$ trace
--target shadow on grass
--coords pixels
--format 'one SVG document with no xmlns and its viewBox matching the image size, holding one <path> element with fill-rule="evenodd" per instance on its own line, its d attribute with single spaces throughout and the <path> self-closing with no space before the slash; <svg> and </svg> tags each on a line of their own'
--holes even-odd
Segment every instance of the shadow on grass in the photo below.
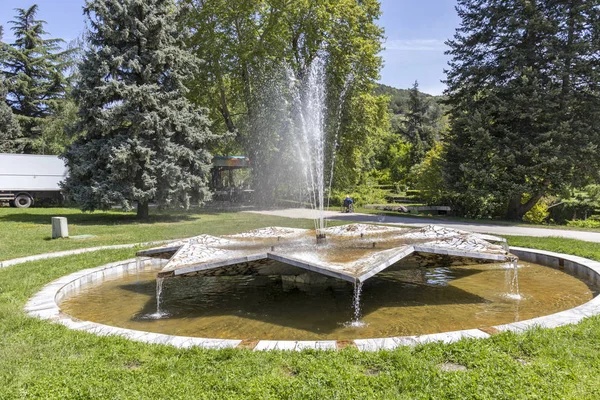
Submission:
<svg viewBox="0 0 600 400">
<path fill-rule="evenodd" d="M 138 220 L 135 213 L 128 213 L 119 211 L 74 213 L 75 214 L 61 212 L 55 209 L 50 210 L 39 209 L 35 209 L 35 212 L 22 212 L 0 216 L 0 222 L 10 222 L 25 223 L 47 225 L 51 223 L 51 217 L 65 216 L 70 224 L 81 225 L 112 225 L 135 224 L 174 223 L 194 221 L 199 219 L 203 215 L 218 215 L 224 213 L 212 210 L 191 210 L 187 212 L 181 211 L 167 211 L 151 213 L 148 219 L 144 220 Z"/>
</svg>

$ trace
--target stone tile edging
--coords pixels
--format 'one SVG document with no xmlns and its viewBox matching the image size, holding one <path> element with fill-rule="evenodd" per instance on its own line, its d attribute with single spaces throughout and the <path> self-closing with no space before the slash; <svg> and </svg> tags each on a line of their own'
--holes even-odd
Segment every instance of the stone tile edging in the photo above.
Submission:
<svg viewBox="0 0 600 400">
<path fill-rule="evenodd" d="M 57 252 L 44 253 L 25 257 L 2 261 L 0 261 L 0 269 L 11 266 L 33 261 L 55 258 L 104 250 L 117 249 L 121 249 L 159 245 L 178 241 L 176 240 L 167 240 L 117 245 L 110 245 L 76 249 Z"/>
<path fill-rule="evenodd" d="M 87 321 L 81 321 L 61 312 L 58 304 L 63 298 L 72 294 L 87 284 L 109 277 L 123 275 L 128 269 L 139 267 L 134 258 L 72 273 L 48 284 L 26 303 L 25 310 L 30 316 L 48 320 L 64 325 L 70 328 L 103 336 L 114 335 L 145 343 L 170 345 L 180 348 L 198 347 L 215 349 L 237 347 L 257 350 L 288 350 L 299 351 L 307 349 L 332 350 L 348 346 L 355 346 L 362 351 L 390 350 L 400 346 L 413 345 L 434 342 L 452 343 L 467 338 L 489 338 L 491 333 L 505 331 L 521 332 L 534 327 L 552 328 L 580 322 L 584 318 L 600 314 L 600 296 L 596 296 L 588 302 L 574 308 L 549 315 L 523 321 L 478 329 L 471 329 L 415 336 L 365 339 L 356 339 L 352 341 L 323 340 L 319 341 L 260 340 L 256 341 L 186 337 L 154 333 L 115 327 Z M 600 283 L 600 262 L 574 256 L 546 251 L 515 247 L 509 249 L 522 260 L 560 269 L 575 275 Z M 143 268 L 157 268 L 161 261 L 149 259 L 144 261 Z"/>
</svg>

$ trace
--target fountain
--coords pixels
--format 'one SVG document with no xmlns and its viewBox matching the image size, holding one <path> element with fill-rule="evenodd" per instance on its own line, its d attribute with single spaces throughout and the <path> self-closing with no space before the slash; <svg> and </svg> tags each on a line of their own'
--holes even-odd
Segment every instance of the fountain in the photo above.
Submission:
<svg viewBox="0 0 600 400">
<path fill-rule="evenodd" d="M 111 281 L 103 269 L 99 270 L 106 282 L 70 296 L 63 294 L 52 297 L 60 300 L 62 316 L 74 315 L 95 329 L 94 322 L 119 326 L 115 331 L 130 337 L 150 338 L 146 332 L 191 336 L 185 338 L 169 337 L 163 340 L 188 344 L 199 338 L 203 346 L 241 346 L 241 338 L 255 342 L 256 348 L 269 348 L 270 344 L 260 345 L 260 339 L 290 340 L 286 345 L 336 348 L 331 339 L 354 340 L 360 348 L 360 338 L 384 337 L 396 344 L 413 341 L 413 337 L 451 330 L 466 330 L 468 337 L 487 337 L 485 327 L 512 323 L 573 307 L 591 299 L 595 293 L 593 287 L 560 271 L 550 275 L 547 268 L 530 263 L 521 266 L 503 239 L 435 226 L 409 230 L 394 227 L 359 224 L 328 227 L 324 216 L 335 160 L 332 153 L 329 178 L 325 173 L 327 140 L 325 134 L 326 97 L 323 60 L 317 59 L 310 68 L 305 82 L 298 82 L 288 73 L 292 107 L 295 111 L 292 134 L 303 167 L 301 171 L 315 211 L 315 230 L 269 227 L 226 236 L 201 235 L 139 252 L 131 270 L 121 271 Z M 526 273 L 519 283 L 519 267 Z M 333 148 L 337 139 L 334 131 Z"/>
<path fill-rule="evenodd" d="M 60 304 L 59 314 L 66 324 L 104 330 L 111 325 L 116 333 L 133 338 L 141 337 L 176 343 L 198 343 L 203 346 L 238 346 L 241 339 L 250 341 L 260 350 L 279 342 L 285 348 L 336 346 L 335 340 L 349 341 L 364 349 L 370 348 L 371 338 L 378 338 L 378 346 L 394 346 L 416 340 L 454 340 L 460 337 L 487 337 L 488 333 L 514 325 L 516 330 L 534 324 L 562 323 L 590 314 L 574 310 L 569 318 L 545 316 L 593 301 L 597 290 L 593 282 L 578 279 L 560 270 L 559 261 L 547 261 L 558 266 L 554 269 L 534 264 L 537 256 L 532 251 L 516 250 L 528 262 L 518 262 L 520 298 L 513 298 L 517 287 L 512 287 L 515 258 L 492 238 L 433 226 L 411 230 L 370 225 L 351 224 L 324 229 L 329 241 L 323 245 L 316 245 L 314 231 L 272 227 L 221 237 L 204 235 L 137 252 L 146 261 L 139 269 L 134 262 L 99 268 L 87 274 L 99 274 L 101 279 L 75 274 L 57 281 L 57 293 L 43 290 Z M 569 271 L 591 276 L 589 271 L 561 261 Z M 542 254 L 538 260 L 548 260 L 548 254 Z M 32 300 L 32 307 L 45 300 Z M 73 284 L 78 280 L 83 282 L 81 286 Z"/>
<path fill-rule="evenodd" d="M 326 132 L 327 100 L 325 72 L 325 61 L 323 57 L 316 57 L 309 68 L 303 81 L 298 81 L 290 67 L 286 71 L 286 77 L 291 98 L 292 128 L 288 139 L 294 143 L 295 156 L 300 160 L 300 167 L 312 208 L 315 212 L 315 232 L 318 244 L 326 244 L 326 235 L 323 231 L 326 227 L 325 210 L 329 203 L 329 197 L 333 180 L 333 174 L 335 163 L 335 149 L 337 145 L 337 138 L 341 124 L 341 110 L 348 90 L 353 77 L 348 77 L 340 92 L 338 111 L 334 122 L 329 124 L 334 127 L 331 142 L 331 151 L 328 151 L 328 143 Z M 330 159 L 330 166 L 329 177 L 325 175 L 328 152 Z M 282 97 L 281 102 L 286 103 L 286 99 Z"/>
<path fill-rule="evenodd" d="M 484 338 L 503 330 L 521 331 L 532 326 L 561 326 L 600 313 L 596 284 L 600 281 L 600 264 L 577 257 L 528 249 L 510 249 L 503 239 L 435 226 L 410 230 L 386 226 L 356 224 L 328 227 L 324 214 L 332 182 L 335 154 L 331 154 L 330 175 L 325 174 L 327 146 L 336 147 L 340 116 L 330 125 L 336 127 L 330 140 L 325 137 L 326 98 L 323 60 L 317 59 L 309 69 L 305 83 L 287 75 L 292 101 L 286 101 L 294 110 L 292 137 L 303 168 L 299 171 L 306 183 L 315 215 L 315 230 L 270 227 L 226 236 L 201 235 L 137 252 L 137 259 L 110 264 L 72 274 L 49 284 L 28 302 L 26 309 L 30 315 L 61 323 L 71 328 L 102 335 L 113 334 L 150 343 L 170 344 L 179 347 L 201 346 L 209 348 L 240 347 L 256 349 L 335 349 L 351 343 L 362 350 L 390 349 L 402 345 L 442 340 L 448 343 L 463 338 Z M 340 95 L 343 101 L 347 84 Z"/>
<path fill-rule="evenodd" d="M 162 279 L 198 276 L 286 276 L 305 285 L 304 278 L 319 275 L 332 279 L 346 281 L 354 285 L 353 307 L 354 312 L 351 326 L 360 327 L 361 288 L 364 282 L 385 271 L 405 270 L 423 268 L 427 266 L 448 266 L 482 262 L 516 262 L 516 257 L 507 252 L 503 245 L 490 242 L 502 243 L 502 239 L 488 236 L 483 237 L 462 231 L 433 226 L 410 230 L 392 227 L 355 224 L 321 229 L 320 234 L 329 238 L 326 245 L 314 240 L 314 233 L 308 230 L 277 227 L 264 228 L 238 234 L 218 237 L 207 235 L 202 235 L 180 242 L 138 252 L 137 256 L 169 260 L 157 275 L 162 289 Z M 161 315 L 161 291 L 157 290 L 157 315 Z M 312 281 L 327 282 L 322 279 L 313 278 Z"/>
<path fill-rule="evenodd" d="M 138 256 L 169 258 L 169 262 L 158 275 L 156 316 L 160 314 L 162 280 L 167 278 L 216 274 L 236 276 L 257 274 L 261 275 L 304 276 L 308 272 L 351 282 L 354 286 L 352 326 L 360 326 L 360 299 L 363 282 L 414 253 L 439 255 L 448 258 L 460 258 L 497 261 L 511 261 L 517 259 L 506 251 L 505 246 L 492 244 L 475 235 L 433 226 L 410 232 L 396 228 L 372 227 L 365 225 L 351 225 L 341 228 L 327 228 L 324 213 L 327 194 L 330 193 L 335 159 L 333 150 L 331 157 L 331 171 L 328 181 L 325 174 L 327 148 L 326 129 L 327 101 L 324 58 L 317 57 L 311 65 L 303 81 L 298 81 L 291 70 L 287 70 L 288 89 L 287 96 L 291 98 L 291 102 L 284 98 L 280 99 L 281 104 L 291 104 L 292 122 L 291 135 L 310 197 L 311 206 L 315 213 L 315 228 L 314 232 L 273 227 L 237 235 L 218 237 L 204 235 L 190 239 L 179 246 L 169 245 L 166 251 L 165 247 L 139 252 Z M 343 103 L 348 84 L 341 91 L 340 103 Z M 334 125 L 339 130 L 340 113 Z M 490 238 L 500 244 L 502 239 Z M 311 236 L 317 240 L 313 242 L 307 238 Z M 282 91 L 274 91 L 284 96 Z"/>
</svg>

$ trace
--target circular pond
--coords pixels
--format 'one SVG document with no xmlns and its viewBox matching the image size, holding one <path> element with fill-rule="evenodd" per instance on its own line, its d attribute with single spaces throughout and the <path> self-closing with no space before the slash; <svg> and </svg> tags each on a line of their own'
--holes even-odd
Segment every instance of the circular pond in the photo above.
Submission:
<svg viewBox="0 0 600 400">
<path fill-rule="evenodd" d="M 82 285 L 60 301 L 60 310 L 74 318 L 122 328 L 180 336 L 226 339 L 319 340 L 338 340 L 415 335 L 479 328 L 511 323 L 560 312 L 590 301 L 597 293 L 596 286 L 559 270 L 528 262 L 520 262 L 518 270 L 519 298 L 515 298 L 514 271 L 511 264 L 478 264 L 441 268 L 423 268 L 408 270 L 384 271 L 364 283 L 361 294 L 361 325 L 347 323 L 353 319 L 353 285 L 344 281 L 301 287 L 288 286 L 282 276 L 251 276 L 213 277 L 205 276 L 165 279 L 160 309 L 167 314 L 156 320 L 156 271 L 147 269 L 141 272 L 132 267 L 121 274 Z"/>
</svg>

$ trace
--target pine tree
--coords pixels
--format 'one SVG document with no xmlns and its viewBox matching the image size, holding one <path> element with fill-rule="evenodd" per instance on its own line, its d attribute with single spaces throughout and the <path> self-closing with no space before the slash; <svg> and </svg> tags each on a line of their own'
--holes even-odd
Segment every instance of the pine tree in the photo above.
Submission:
<svg viewBox="0 0 600 400">
<path fill-rule="evenodd" d="M 429 107 L 418 90 L 419 86 L 416 80 L 412 88 L 409 89 L 408 110 L 404 127 L 403 133 L 408 139 L 411 144 L 411 164 L 414 165 L 421 163 L 424 159 L 426 154 L 431 148 L 435 142 L 435 136 L 432 127 L 432 121 L 427 120 L 427 112 Z"/>
<path fill-rule="evenodd" d="M 70 174 L 65 186 L 67 193 L 85 210 L 107 209 L 116 204 L 130 210 L 136 201 L 138 218 L 147 218 L 149 201 L 155 201 L 159 207 L 188 207 L 192 203 L 198 204 L 209 198 L 207 185 L 212 156 L 206 149 L 208 142 L 217 138 L 209 129 L 209 122 L 203 111 L 193 107 L 184 96 L 187 92 L 183 82 L 194 72 L 197 62 L 196 58 L 182 48 L 186 32 L 176 25 L 179 10 L 174 0 L 87 0 L 84 10 L 90 25 L 89 39 L 90 45 L 80 68 L 80 78 L 74 92 L 80 111 L 82 136 L 76 140 L 65 155 Z"/>
<path fill-rule="evenodd" d="M 451 106 L 451 131 L 447 147 L 445 176 L 452 189 L 464 197 L 484 199 L 491 197 L 497 212 L 507 218 L 519 219 L 545 195 L 558 192 L 567 186 L 585 180 L 598 171 L 597 149 L 600 144 L 600 133 L 596 126 L 600 109 L 600 96 L 597 64 L 600 51 L 597 2 L 581 0 L 459 0 L 457 9 L 462 22 L 453 39 L 448 42 L 452 59 L 448 73 L 448 102 Z"/>
<path fill-rule="evenodd" d="M 10 107 L 6 104 L 6 90 L 3 77 L 0 77 L 0 152 L 9 153 L 16 153 L 20 152 L 21 148 L 18 138 L 21 136 L 21 132 L 20 127 L 17 122 Z M 3 28 L 0 24 L 0 47 L 2 44 Z"/>
<path fill-rule="evenodd" d="M 6 100 L 18 118 L 24 137 L 25 153 L 34 151 L 33 143 L 39 134 L 41 120 L 51 114 L 56 103 L 64 98 L 68 83 L 64 73 L 68 65 L 68 51 L 59 50 L 63 39 L 46 39 L 42 37 L 48 34 L 44 29 L 45 21 L 35 19 L 39 8 L 36 4 L 27 9 L 17 9 L 17 15 L 15 21 L 10 21 L 15 37 L 15 43 L 3 46 L 2 69 L 2 75 L 6 78 L 8 89 Z"/>
<path fill-rule="evenodd" d="M 22 151 L 22 146 L 19 140 L 21 133 L 20 127 L 10 107 L 6 103 L 6 93 L 4 83 L 0 79 L 0 152 L 5 153 L 18 153 Z"/>
</svg>

